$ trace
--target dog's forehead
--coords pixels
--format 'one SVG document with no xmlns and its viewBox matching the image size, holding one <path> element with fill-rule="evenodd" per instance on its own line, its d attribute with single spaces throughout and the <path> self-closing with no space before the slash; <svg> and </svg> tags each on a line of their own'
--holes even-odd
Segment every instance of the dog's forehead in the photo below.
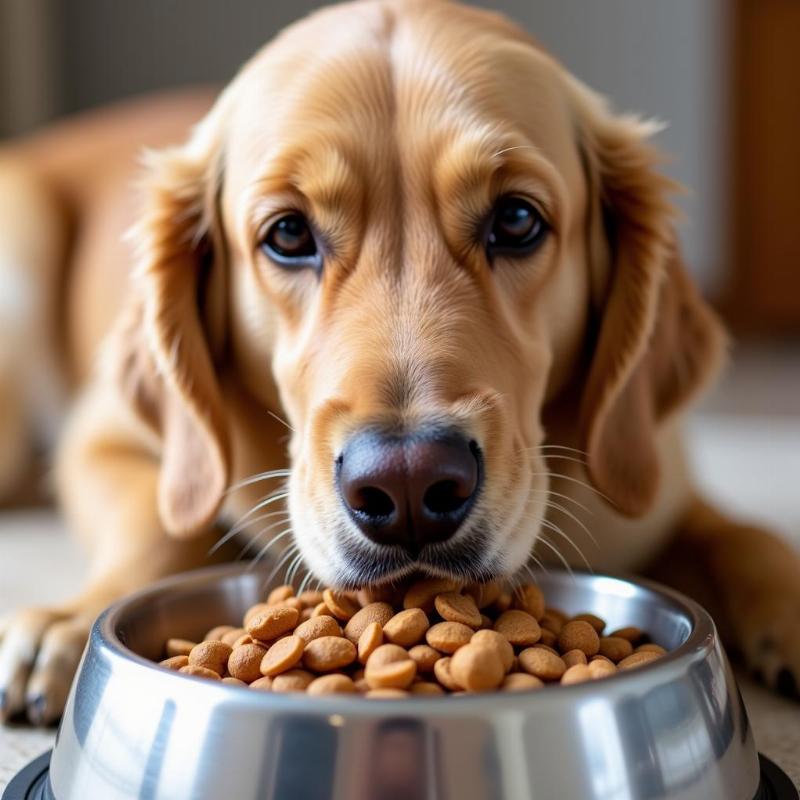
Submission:
<svg viewBox="0 0 800 800">
<path fill-rule="evenodd" d="M 291 28 L 254 58 L 236 82 L 237 99 L 227 135 L 228 151 L 237 155 L 227 163 L 228 178 L 240 186 L 280 165 L 295 164 L 298 157 L 315 168 L 335 150 L 346 163 L 360 162 L 368 178 L 379 180 L 382 172 L 404 162 L 407 169 L 425 172 L 445 144 L 451 144 L 461 137 L 477 141 L 476 132 L 485 134 L 483 153 L 529 143 L 569 179 L 579 169 L 572 120 L 561 79 L 562 68 L 515 28 L 491 15 L 488 22 L 473 9 L 447 3 L 367 3 L 331 8 Z"/>
</svg>

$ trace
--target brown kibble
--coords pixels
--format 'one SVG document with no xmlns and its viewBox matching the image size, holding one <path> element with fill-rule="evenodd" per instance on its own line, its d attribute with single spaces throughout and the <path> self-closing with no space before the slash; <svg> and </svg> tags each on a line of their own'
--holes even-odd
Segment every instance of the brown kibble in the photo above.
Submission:
<svg viewBox="0 0 800 800">
<path fill-rule="evenodd" d="M 406 698 L 410 696 L 410 692 L 398 689 L 384 688 L 386 689 L 373 689 L 366 692 L 364 696 L 371 699 L 389 699 L 394 700 Z"/>
<path fill-rule="evenodd" d="M 323 636 L 309 642 L 305 647 L 303 654 L 303 661 L 306 667 L 316 672 L 328 672 L 343 668 L 356 660 L 357 653 L 356 646 L 346 638 L 335 636 Z"/>
<path fill-rule="evenodd" d="M 252 644 L 256 641 L 246 632 L 236 640 L 235 640 L 232 646 L 234 650 L 243 645 L 248 644 Z"/>
<path fill-rule="evenodd" d="M 544 681 L 554 681 L 559 680 L 567 669 L 565 661 L 559 656 L 548 649 L 536 647 L 524 649 L 519 655 L 519 663 L 524 671 Z"/>
<path fill-rule="evenodd" d="M 370 690 L 366 680 L 362 677 L 354 680 L 354 684 L 356 691 L 363 694 Z"/>
<path fill-rule="evenodd" d="M 233 648 L 239 639 L 245 635 L 249 636 L 244 628 L 233 628 L 222 637 L 222 641 Z"/>
<path fill-rule="evenodd" d="M 246 626 L 247 631 L 254 639 L 262 641 L 271 641 L 286 633 L 290 632 L 296 627 L 299 617 L 298 609 L 278 605 L 268 607 L 263 611 L 255 615 Z"/>
<path fill-rule="evenodd" d="M 307 692 L 310 695 L 350 694 L 355 693 L 356 689 L 353 680 L 344 674 L 338 673 L 321 676 L 315 679 L 308 685 Z"/>
<path fill-rule="evenodd" d="M 492 607 L 495 613 L 501 614 L 511 608 L 512 602 L 512 596 L 510 592 L 504 590 L 498 597 L 492 605 Z"/>
<path fill-rule="evenodd" d="M 504 635 L 493 630 L 479 630 L 471 638 L 470 643 L 492 648 L 500 659 L 504 668 L 504 672 L 510 672 L 514 663 L 514 651 L 512 646 Z"/>
<path fill-rule="evenodd" d="M 402 647 L 392 644 L 387 644 L 379 647 L 372 653 L 367 661 L 365 669 L 365 679 L 371 689 L 388 688 L 404 689 L 411 685 L 417 673 L 417 665 Z"/>
<path fill-rule="evenodd" d="M 542 688 L 544 684 L 540 679 L 531 674 L 518 672 L 514 672 L 507 675 L 499 688 L 503 691 L 524 691 Z"/>
<path fill-rule="evenodd" d="M 183 674 L 220 681 L 220 675 L 216 672 L 207 668 L 189 664 L 180 668 L 179 672 Z"/>
<path fill-rule="evenodd" d="M 627 626 L 613 631 L 608 635 L 611 637 L 617 637 L 626 639 L 634 645 L 640 641 L 644 637 L 644 633 L 640 628 L 633 626 Z"/>
<path fill-rule="evenodd" d="M 319 602 L 313 609 L 311 613 L 312 618 L 323 615 L 328 616 L 332 616 L 332 612 L 330 610 L 324 602 Z"/>
<path fill-rule="evenodd" d="M 568 668 L 563 675 L 560 681 L 562 685 L 568 685 L 585 682 L 592 679 L 592 675 L 587 664 L 576 664 Z"/>
<path fill-rule="evenodd" d="M 456 691 L 460 688 L 453 678 L 450 670 L 451 656 L 441 658 L 434 663 L 434 675 L 439 683 L 447 689 L 451 691 Z"/>
<path fill-rule="evenodd" d="M 459 586 L 454 580 L 443 578 L 426 578 L 411 585 L 404 596 L 403 605 L 404 609 L 415 608 L 421 608 L 426 614 L 431 613 L 434 609 L 435 597 L 439 594 L 456 590 Z"/>
<path fill-rule="evenodd" d="M 243 627 L 246 629 L 250 621 L 259 614 L 269 609 L 269 606 L 265 603 L 257 603 L 249 608 L 245 613 L 243 619 Z"/>
<path fill-rule="evenodd" d="M 519 610 L 514 609 L 503 612 L 494 623 L 493 629 L 505 636 L 513 646 L 529 646 L 538 642 L 541 636 L 541 629 L 535 618 L 526 612 Z"/>
<path fill-rule="evenodd" d="M 454 653 L 461 647 L 468 644 L 474 632 L 471 628 L 461 623 L 455 622 L 442 622 L 434 625 L 429 628 L 426 634 L 426 640 L 429 645 L 437 650 L 450 654 Z"/>
<path fill-rule="evenodd" d="M 280 639 L 271 646 L 263 657 L 260 666 L 261 675 L 273 677 L 294 667 L 300 660 L 303 654 L 306 643 L 302 638 L 296 635 L 292 635 Z"/>
<path fill-rule="evenodd" d="M 188 656 L 192 649 L 196 643 L 185 639 L 172 638 L 167 640 L 165 649 L 167 657 L 172 657 L 182 655 Z"/>
<path fill-rule="evenodd" d="M 362 587 L 358 592 L 356 597 L 361 606 L 365 607 L 370 604 L 376 602 L 384 602 L 394 606 L 397 600 L 398 588 L 387 584 L 382 585 Z"/>
<path fill-rule="evenodd" d="M 273 679 L 267 676 L 265 676 L 257 679 L 248 685 L 250 689 L 262 691 L 272 691 L 272 687 Z"/>
<path fill-rule="evenodd" d="M 614 674 L 618 671 L 616 666 L 612 662 L 605 659 L 593 659 L 588 665 L 589 672 L 593 680 L 604 678 Z"/>
<path fill-rule="evenodd" d="M 282 585 L 273 589 L 269 594 L 266 601 L 267 605 L 272 605 L 277 604 L 294 597 L 295 594 L 294 589 L 291 585 Z"/>
<path fill-rule="evenodd" d="M 481 613 L 481 624 L 479 629 L 491 629 L 493 624 L 493 620 L 487 614 Z"/>
<path fill-rule="evenodd" d="M 629 656 L 633 651 L 633 647 L 629 640 L 619 637 L 600 637 L 599 644 L 599 653 L 605 656 L 611 661 L 615 663 Z"/>
<path fill-rule="evenodd" d="M 502 683 L 505 676 L 505 668 L 495 647 L 490 645 L 477 643 L 470 643 L 456 651 L 450 659 L 450 672 L 455 682 L 460 688 L 472 691 L 485 691 L 497 688 Z"/>
<path fill-rule="evenodd" d="M 635 652 L 651 652 L 655 653 L 659 655 L 666 655 L 667 651 L 662 647 L 656 644 L 652 643 L 648 643 L 646 644 L 642 644 L 635 648 Z"/>
<path fill-rule="evenodd" d="M 596 615 L 586 612 L 572 616 L 571 621 L 584 621 L 589 623 L 594 629 L 598 635 L 601 635 L 606 625 L 605 621 Z"/>
<path fill-rule="evenodd" d="M 362 664 L 366 664 L 369 657 L 375 650 L 383 644 L 384 635 L 382 626 L 377 622 L 371 622 L 362 633 L 358 641 L 357 648 L 358 661 Z"/>
<path fill-rule="evenodd" d="M 435 609 L 444 620 L 458 622 L 473 628 L 478 628 L 481 624 L 481 614 L 475 601 L 470 595 L 452 592 L 438 594 L 434 601 Z"/>
<path fill-rule="evenodd" d="M 314 607 L 304 607 L 300 613 L 300 618 L 299 618 L 301 622 L 305 622 L 313 617 Z"/>
<path fill-rule="evenodd" d="M 540 643 L 549 647 L 552 649 L 557 645 L 557 635 L 552 631 L 547 628 L 543 627 L 541 629 L 541 634 Z"/>
<path fill-rule="evenodd" d="M 236 678 L 229 676 L 221 678 L 222 683 L 226 684 L 231 685 L 247 688 L 248 685 L 244 682 Z"/>
<path fill-rule="evenodd" d="M 598 634 L 589 622 L 579 620 L 567 622 L 561 630 L 558 636 L 558 645 L 560 650 L 565 653 L 575 649 L 581 650 L 586 656 L 597 655 L 600 646 Z"/>
<path fill-rule="evenodd" d="M 500 596 L 502 592 L 502 587 L 498 581 L 493 580 L 485 583 L 477 583 L 469 584 L 464 590 L 464 594 L 471 596 L 479 609 L 484 609 L 494 604 Z"/>
<path fill-rule="evenodd" d="M 228 660 L 232 652 L 232 648 L 221 641 L 217 640 L 211 640 L 199 643 L 189 652 L 188 660 L 190 665 L 205 668 L 213 671 L 221 676 L 225 671 Z"/>
<path fill-rule="evenodd" d="M 188 665 L 189 661 L 188 656 L 184 655 L 179 655 L 177 656 L 173 656 L 160 662 L 159 665 L 175 671 L 179 671 L 183 667 Z"/>
<path fill-rule="evenodd" d="M 263 646 L 252 643 L 234 648 L 228 660 L 227 668 L 230 675 L 249 684 L 261 677 L 260 665 L 266 650 Z"/>
<path fill-rule="evenodd" d="M 588 660 L 586 655 L 582 650 L 574 649 L 564 653 L 561 657 L 567 668 L 577 665 L 586 665 Z"/>
<path fill-rule="evenodd" d="M 303 622 L 295 629 L 294 634 L 304 640 L 307 645 L 312 640 L 323 636 L 342 636 L 342 631 L 338 623 L 332 616 L 326 615 L 319 615 Z"/>
<path fill-rule="evenodd" d="M 440 652 L 428 645 L 421 644 L 413 647 L 408 651 L 409 657 L 417 663 L 418 673 L 428 673 L 433 671 L 435 663 L 442 657 Z"/>
<path fill-rule="evenodd" d="M 546 609 L 544 614 L 539 621 L 541 627 L 551 631 L 557 635 L 560 633 L 565 621 L 562 617 L 554 613 L 552 609 Z"/>
<path fill-rule="evenodd" d="M 425 681 L 414 682 L 409 690 L 412 695 L 426 695 L 430 696 L 435 695 L 442 695 L 445 693 L 443 688 L 437 683 Z"/>
<path fill-rule="evenodd" d="M 383 634 L 387 641 L 405 647 L 409 647 L 421 641 L 430 625 L 429 621 L 425 613 L 420 608 L 404 609 L 390 618 L 383 626 Z"/>
<path fill-rule="evenodd" d="M 354 643 L 358 642 L 365 629 L 372 623 L 377 623 L 382 627 L 393 617 L 394 613 L 392 606 L 384 602 L 373 602 L 356 611 L 350 618 L 344 628 L 344 636 Z"/>
<path fill-rule="evenodd" d="M 545 600 L 544 595 L 540 588 L 534 584 L 529 584 L 519 588 L 513 595 L 512 600 L 513 608 L 524 611 L 534 617 L 537 621 L 541 620 L 545 612 Z"/>
<path fill-rule="evenodd" d="M 203 641 L 224 641 L 225 635 L 237 629 L 230 625 L 221 625 L 213 628 L 207 632 L 203 638 Z"/>
<path fill-rule="evenodd" d="M 617 666 L 620 670 L 624 670 L 633 669 L 660 658 L 660 654 L 652 651 L 640 651 L 628 656 L 618 663 Z"/>
<path fill-rule="evenodd" d="M 313 607 L 324 601 L 323 600 L 322 591 L 315 591 L 307 590 L 298 595 L 298 598 L 305 607 Z"/>
<path fill-rule="evenodd" d="M 360 609 L 359 604 L 349 594 L 328 588 L 323 591 L 323 601 L 334 617 L 343 621 L 347 621 L 357 613 Z"/>
<path fill-rule="evenodd" d="M 278 693 L 305 692 L 307 688 L 315 678 L 313 674 L 305 670 L 299 669 L 292 669 L 275 676 L 272 680 L 272 691 Z"/>
</svg>

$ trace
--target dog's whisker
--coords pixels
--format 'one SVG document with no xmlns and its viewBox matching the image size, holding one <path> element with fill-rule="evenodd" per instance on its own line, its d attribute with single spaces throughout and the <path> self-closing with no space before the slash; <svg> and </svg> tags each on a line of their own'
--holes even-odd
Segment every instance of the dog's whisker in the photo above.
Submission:
<svg viewBox="0 0 800 800">
<path fill-rule="evenodd" d="M 548 489 L 534 489 L 529 490 L 532 492 L 538 494 L 544 494 L 560 498 L 572 502 L 588 514 L 593 516 L 594 515 L 592 510 L 582 503 L 569 495 Z"/>
<path fill-rule="evenodd" d="M 298 547 L 297 543 L 292 543 L 283 555 L 277 562 L 275 566 L 265 581 L 263 585 L 265 589 L 270 586 L 274 578 L 279 572 L 282 567 L 296 554 Z M 259 562 L 264 555 L 260 552 L 248 568 L 250 572 Z"/>
<path fill-rule="evenodd" d="M 281 519 L 267 526 L 263 529 L 250 541 L 244 547 L 239 554 L 237 560 L 242 559 L 252 547 L 270 531 L 279 526 L 286 523 L 287 520 Z M 267 547 L 272 547 L 275 543 L 285 536 L 292 532 L 291 527 L 279 535 L 271 538 Z"/>
<path fill-rule="evenodd" d="M 556 546 L 543 535 L 541 535 L 537 540 L 550 549 L 562 563 L 568 573 L 574 578 L 573 570 L 566 559 Z"/>
<path fill-rule="evenodd" d="M 588 571 L 593 572 L 593 570 L 588 560 L 582 551 L 570 537 L 558 526 L 547 520 L 543 520 L 543 526 L 562 536 L 567 543 L 574 549 L 586 566 Z"/>
<path fill-rule="evenodd" d="M 254 517 L 245 524 L 237 529 L 232 529 L 233 533 L 229 531 L 225 534 L 230 540 L 235 535 L 241 532 L 250 526 L 276 516 L 279 517 L 277 524 L 281 524 L 281 520 L 285 519 L 289 517 L 289 512 L 285 510 L 270 512 Z M 256 540 L 262 535 L 265 528 L 262 528 L 259 532 L 252 537 L 251 542 Z"/>
<path fill-rule="evenodd" d="M 564 514 L 570 518 L 583 529 L 593 544 L 599 549 L 599 544 L 596 538 L 589 529 L 579 518 L 563 505 L 550 500 L 545 503 L 548 508 L 552 508 Z"/>
<path fill-rule="evenodd" d="M 248 526 L 274 515 L 283 515 L 288 516 L 289 512 L 283 508 L 283 510 L 272 512 L 246 520 L 242 518 L 215 543 L 209 550 L 208 555 L 212 555 L 215 552 L 227 542 L 234 538 L 237 534 L 246 529 Z M 249 516 L 251 512 L 248 512 L 245 517 Z"/>
<path fill-rule="evenodd" d="M 286 477 L 290 477 L 292 471 L 288 469 L 277 469 L 269 471 L 254 474 L 230 486 L 224 493 L 226 496 L 249 485 L 273 478 Z"/>
<path fill-rule="evenodd" d="M 613 506 L 616 506 L 613 500 L 599 490 L 589 484 L 574 477 L 555 472 L 546 472 L 542 473 L 536 472 L 531 474 L 533 476 L 548 477 L 556 479 L 560 479 L 572 482 L 597 495 Z"/>
<path fill-rule="evenodd" d="M 226 542 L 250 524 L 249 519 L 253 514 L 273 503 L 286 499 L 289 495 L 288 491 L 284 492 L 278 492 L 267 496 L 239 518 L 232 528 L 216 543 L 210 551 L 210 554 L 214 552 Z"/>
<path fill-rule="evenodd" d="M 298 552 L 297 556 L 295 557 L 286 573 L 285 582 L 288 585 L 292 585 L 298 570 L 303 563 L 303 556 L 302 552 Z"/>
<path fill-rule="evenodd" d="M 297 593 L 298 596 L 302 594 L 306 589 L 307 586 L 313 578 L 314 576 L 308 567 L 304 565 L 306 570 L 306 573 L 299 586 Z"/>
<path fill-rule="evenodd" d="M 585 459 L 578 458 L 570 455 L 557 454 L 545 453 L 541 453 L 547 460 L 554 459 L 564 460 L 579 464 L 584 467 L 587 466 Z"/>
<path fill-rule="evenodd" d="M 267 413 L 277 421 L 284 425 L 287 429 L 293 433 L 296 433 L 295 429 L 285 420 L 270 410 L 267 410 Z"/>
<path fill-rule="evenodd" d="M 556 449 L 568 451 L 576 453 L 583 456 L 588 456 L 588 453 L 586 451 L 576 448 L 562 445 L 554 444 L 543 444 L 537 446 L 539 450 L 552 449 Z M 534 448 L 527 448 L 530 449 L 536 449 Z"/>
</svg>

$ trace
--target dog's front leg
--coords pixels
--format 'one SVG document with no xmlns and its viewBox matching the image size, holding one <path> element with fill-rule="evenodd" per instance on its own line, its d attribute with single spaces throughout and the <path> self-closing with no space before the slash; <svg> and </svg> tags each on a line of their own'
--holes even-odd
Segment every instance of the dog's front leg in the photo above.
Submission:
<svg viewBox="0 0 800 800">
<path fill-rule="evenodd" d="M 697 500 L 692 505 L 676 537 L 653 566 L 651 575 L 686 592 L 705 605 L 714 617 L 726 645 L 742 655 L 753 672 L 770 686 L 783 694 L 797 698 L 800 685 L 800 555 L 778 537 L 756 526 L 749 526 L 731 520 L 702 501 Z"/>
<path fill-rule="evenodd" d="M 60 607 L 29 609 L 12 614 L 0 627 L 0 719 L 7 719 L 26 710 L 29 720 L 43 725 L 57 719 L 63 710 L 67 694 L 93 620 L 104 607 L 126 593 L 169 574 L 212 562 L 208 555 L 214 536 L 213 532 L 188 540 L 179 540 L 166 535 L 155 508 L 159 463 L 143 431 L 125 416 L 121 405 L 111 410 L 107 401 L 98 396 L 85 403 L 70 426 L 60 454 L 57 472 L 62 504 L 72 530 L 80 536 L 90 552 L 90 568 L 86 587 L 76 598 Z"/>
</svg>

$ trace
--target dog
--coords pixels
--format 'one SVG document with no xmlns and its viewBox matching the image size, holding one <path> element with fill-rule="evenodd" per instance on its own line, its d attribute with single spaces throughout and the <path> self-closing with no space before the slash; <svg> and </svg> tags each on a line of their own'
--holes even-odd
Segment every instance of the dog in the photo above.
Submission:
<svg viewBox="0 0 800 800">
<path fill-rule="evenodd" d="M 37 724 L 59 717 L 92 620 L 105 605 L 157 578 L 208 563 L 221 540 L 240 530 L 278 562 L 344 588 L 421 573 L 474 581 L 518 574 L 533 558 L 656 576 L 695 595 L 711 609 L 725 638 L 772 687 L 794 693 L 800 669 L 800 558 L 776 537 L 727 519 L 696 495 L 683 454 L 680 418 L 724 362 L 725 334 L 687 275 L 675 237 L 671 182 L 660 173 L 651 123 L 616 113 L 520 29 L 499 15 L 441 0 L 366 0 L 325 9 L 289 27 L 252 59 L 213 103 L 202 94 L 169 96 L 74 121 L 5 148 L 0 159 L 0 281 L 21 300 L 2 310 L 0 404 L 2 484 L 9 497 L 35 446 L 56 435 L 55 484 L 62 511 L 92 556 L 85 591 L 63 607 L 15 612 L 0 630 L 0 707 L 5 718 L 24 711 Z M 130 186 L 139 146 L 150 146 L 136 192 Z"/>
</svg>

